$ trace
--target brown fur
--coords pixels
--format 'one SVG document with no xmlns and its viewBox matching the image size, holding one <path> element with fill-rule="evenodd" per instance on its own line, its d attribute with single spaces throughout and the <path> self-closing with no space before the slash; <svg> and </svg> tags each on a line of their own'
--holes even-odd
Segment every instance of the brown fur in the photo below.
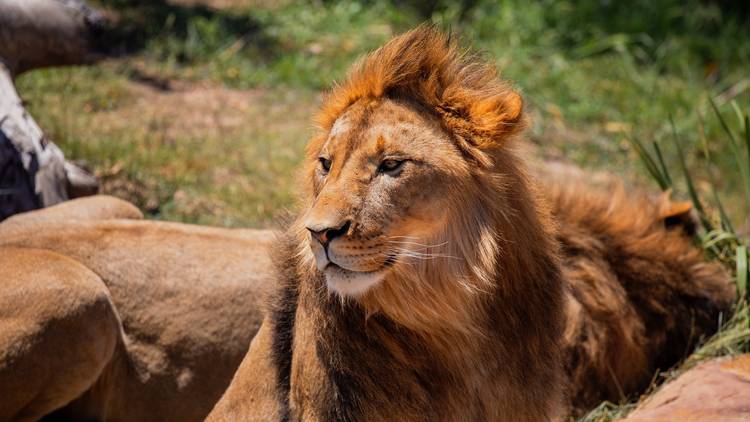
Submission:
<svg viewBox="0 0 750 422">
<path fill-rule="evenodd" d="M 549 184 L 537 192 L 508 141 L 522 127 L 521 98 L 496 78 L 494 67 L 459 53 L 454 43 L 430 28 L 422 27 L 396 38 L 355 66 L 348 79 L 330 94 L 319 117 L 321 133 L 308 144 L 303 209 L 277 250 L 280 283 L 263 326 L 230 386 L 208 420 L 267 420 L 271 418 L 314 420 L 551 420 L 609 397 L 616 400 L 645 386 L 656 368 L 671 365 L 700 337 L 713 331 L 720 312 L 727 310 L 733 297 L 728 279 L 718 266 L 707 263 L 679 230 L 667 230 L 653 203 L 623 193 Z M 439 259 L 423 260 L 397 253 L 388 240 L 404 235 L 414 236 Z M 411 160 L 393 180 L 372 174 L 378 162 L 392 154 L 404 154 Z M 346 232 L 330 243 L 323 256 L 320 245 L 305 232 L 305 228 L 345 227 Z M 347 282 L 375 284 L 367 290 L 347 290 Z M 567 406 L 561 394 L 565 381 L 563 365 L 569 374 Z M 321 169 L 319 158 L 330 159 L 330 170 Z M 329 270 L 333 258 L 345 270 Z M 563 334 L 564 307 L 569 318 Z"/>
<path fill-rule="evenodd" d="M 582 189 L 583 178 L 567 178 L 565 182 L 546 180 L 547 191 L 553 205 L 553 214 L 560 220 L 558 238 L 562 245 L 563 273 L 568 285 L 566 338 L 567 368 L 571 383 L 570 396 L 575 414 L 588 409 L 605 399 L 616 402 L 646 388 L 657 369 L 667 369 L 689 354 L 698 341 L 717 330 L 721 314 L 727 317 L 734 298 L 734 290 L 726 274 L 717 263 L 708 263 L 680 226 L 666 229 L 664 213 L 666 198 L 656 200 L 634 192 L 627 192 L 617 181 L 597 189 Z M 678 203 L 676 209 L 685 210 Z"/>
<path fill-rule="evenodd" d="M 446 130 L 452 135 L 461 152 L 485 165 L 492 165 L 488 157 L 482 153 L 481 148 L 495 149 L 502 146 L 509 137 L 523 129 L 522 111 L 523 105 L 522 98 L 506 83 L 500 80 L 494 66 L 459 51 L 455 42 L 435 32 L 423 28 L 393 39 L 384 47 L 355 64 L 345 82 L 333 90 L 326 98 L 316 120 L 325 135 L 348 107 L 362 99 L 403 98 L 415 101 L 437 116 Z M 307 150 L 316 152 L 317 142 L 311 142 Z"/>
<path fill-rule="evenodd" d="M 272 237 L 268 231 L 233 230 L 140 220 L 140 213 L 131 204 L 109 197 L 90 197 L 10 218 L 0 225 L 0 420 L 34 421 L 52 412 L 62 420 L 159 421 L 202 421 L 229 383 L 261 321 L 260 296 L 268 282 L 271 265 L 265 250 Z"/>
</svg>

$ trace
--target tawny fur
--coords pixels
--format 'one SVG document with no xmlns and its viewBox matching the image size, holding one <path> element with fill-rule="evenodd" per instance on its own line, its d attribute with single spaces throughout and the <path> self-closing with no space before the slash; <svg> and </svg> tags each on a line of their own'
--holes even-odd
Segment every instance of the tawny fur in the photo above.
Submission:
<svg viewBox="0 0 750 422">
<path fill-rule="evenodd" d="M 229 383 L 261 321 L 260 298 L 271 273 L 266 248 L 273 236 L 268 231 L 234 230 L 141 220 L 141 214 L 134 206 L 116 198 L 99 196 L 71 201 L 49 208 L 16 216 L 0 223 L 0 421 L 35 421 L 51 413 L 60 420 L 157 421 L 202 421 Z"/>
<path fill-rule="evenodd" d="M 670 205 L 665 198 L 648 197 L 638 192 L 628 192 L 616 180 L 597 188 L 585 188 L 584 177 L 545 179 L 546 191 L 553 205 L 553 213 L 559 221 L 558 238 L 562 246 L 563 272 L 568 288 L 566 297 L 567 319 L 565 338 L 569 392 L 573 413 L 578 414 L 604 400 L 619 402 L 647 388 L 658 369 L 668 369 L 691 352 L 698 342 L 717 330 L 722 314 L 725 321 L 734 298 L 734 289 L 722 268 L 717 263 L 709 263 L 683 230 L 684 226 L 665 227 L 664 209 Z"/>
<path fill-rule="evenodd" d="M 667 230 L 659 203 L 619 190 L 588 188 L 578 180 L 561 185 L 540 178 L 540 185 L 532 183 L 510 141 L 523 125 L 521 97 L 498 79 L 493 66 L 459 52 L 454 42 L 424 26 L 396 38 L 355 66 L 349 77 L 327 97 L 318 120 L 322 131 L 308 143 L 301 216 L 279 242 L 277 265 L 279 285 L 262 328 L 225 395 L 211 414 L 209 420 L 263 420 L 270 418 L 317 420 L 543 420 L 575 413 L 603 399 L 618 400 L 645 387 L 656 369 L 672 366 L 696 341 L 716 329 L 720 314 L 729 310 L 733 295 L 728 278 L 717 264 L 708 264 L 680 229 Z M 358 298 L 342 298 L 326 290 L 323 274 L 314 267 L 302 218 L 353 218 L 354 224 L 339 243 L 344 250 L 366 250 L 366 268 L 379 268 L 384 233 L 430 232 L 427 240 L 440 242 L 439 253 L 459 258 L 397 262 L 380 283 Z M 391 142 L 441 168 L 436 173 L 413 165 L 395 197 L 386 189 L 377 202 L 364 199 L 373 180 L 370 165 Z M 331 156 L 330 173 L 319 170 L 318 155 Z M 406 129 L 388 131 L 381 127 L 420 127 L 425 139 Z M 259 379 L 257 373 L 272 376 L 273 380 Z"/>
</svg>

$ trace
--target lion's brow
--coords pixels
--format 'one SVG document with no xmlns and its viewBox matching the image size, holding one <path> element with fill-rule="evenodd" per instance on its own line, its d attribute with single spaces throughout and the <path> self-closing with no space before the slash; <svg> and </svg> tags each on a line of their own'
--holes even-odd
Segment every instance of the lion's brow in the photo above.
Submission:
<svg viewBox="0 0 750 422">
<path fill-rule="evenodd" d="M 370 122 L 372 113 L 372 108 L 368 106 L 361 108 L 361 114 L 354 119 L 354 123 L 347 137 L 347 142 L 343 143 L 346 147 L 343 152 L 341 169 L 344 165 L 349 159 L 355 150 L 359 148 Z"/>
</svg>

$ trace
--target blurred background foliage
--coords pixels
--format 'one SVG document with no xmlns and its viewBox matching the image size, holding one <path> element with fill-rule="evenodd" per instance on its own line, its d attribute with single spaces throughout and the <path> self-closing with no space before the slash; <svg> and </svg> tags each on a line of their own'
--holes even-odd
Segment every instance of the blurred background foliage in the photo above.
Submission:
<svg viewBox="0 0 750 422">
<path fill-rule="evenodd" d="M 484 0 L 430 1 L 158 0 L 97 0 L 118 22 L 117 29 L 103 47 L 113 57 L 96 67 L 36 71 L 22 77 L 18 86 L 31 111 L 70 157 L 85 160 L 104 180 L 104 190 L 135 202 L 155 218 L 231 226 L 267 226 L 279 210 L 294 204 L 295 170 L 321 93 L 343 75 L 352 61 L 396 34 L 427 20 L 459 35 L 466 46 L 483 52 L 525 95 L 532 124 L 528 134 L 531 153 L 546 159 L 564 160 L 595 170 L 614 171 L 637 183 L 647 180 L 632 138 L 648 143 L 672 136 L 670 116 L 699 190 L 708 190 L 709 172 L 718 172 L 716 188 L 739 231 L 747 226 L 741 195 L 742 180 L 732 168 L 735 158 L 708 100 L 712 98 L 732 129 L 739 131 L 743 123 L 734 117 L 734 107 L 747 110 L 750 105 L 750 8 L 746 1 L 672 0 L 488 1 Z M 672 142 L 663 144 L 666 167 L 677 170 L 679 165 Z M 677 180 L 675 190 L 686 192 L 684 184 Z"/>
</svg>

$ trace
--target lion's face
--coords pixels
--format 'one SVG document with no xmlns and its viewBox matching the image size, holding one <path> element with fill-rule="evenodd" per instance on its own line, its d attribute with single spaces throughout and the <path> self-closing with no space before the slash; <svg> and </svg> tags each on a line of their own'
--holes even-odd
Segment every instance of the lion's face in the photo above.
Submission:
<svg viewBox="0 0 750 422">
<path fill-rule="evenodd" d="M 465 179 L 469 173 L 468 163 L 435 118 L 414 105 L 387 99 L 362 100 L 349 107 L 335 122 L 327 136 L 311 143 L 308 149 L 309 174 L 312 178 L 313 200 L 304 221 L 309 233 L 309 245 L 319 270 L 324 272 L 329 289 L 343 296 L 356 297 L 371 289 L 395 270 L 440 257 L 439 251 L 457 179 Z"/>
</svg>

